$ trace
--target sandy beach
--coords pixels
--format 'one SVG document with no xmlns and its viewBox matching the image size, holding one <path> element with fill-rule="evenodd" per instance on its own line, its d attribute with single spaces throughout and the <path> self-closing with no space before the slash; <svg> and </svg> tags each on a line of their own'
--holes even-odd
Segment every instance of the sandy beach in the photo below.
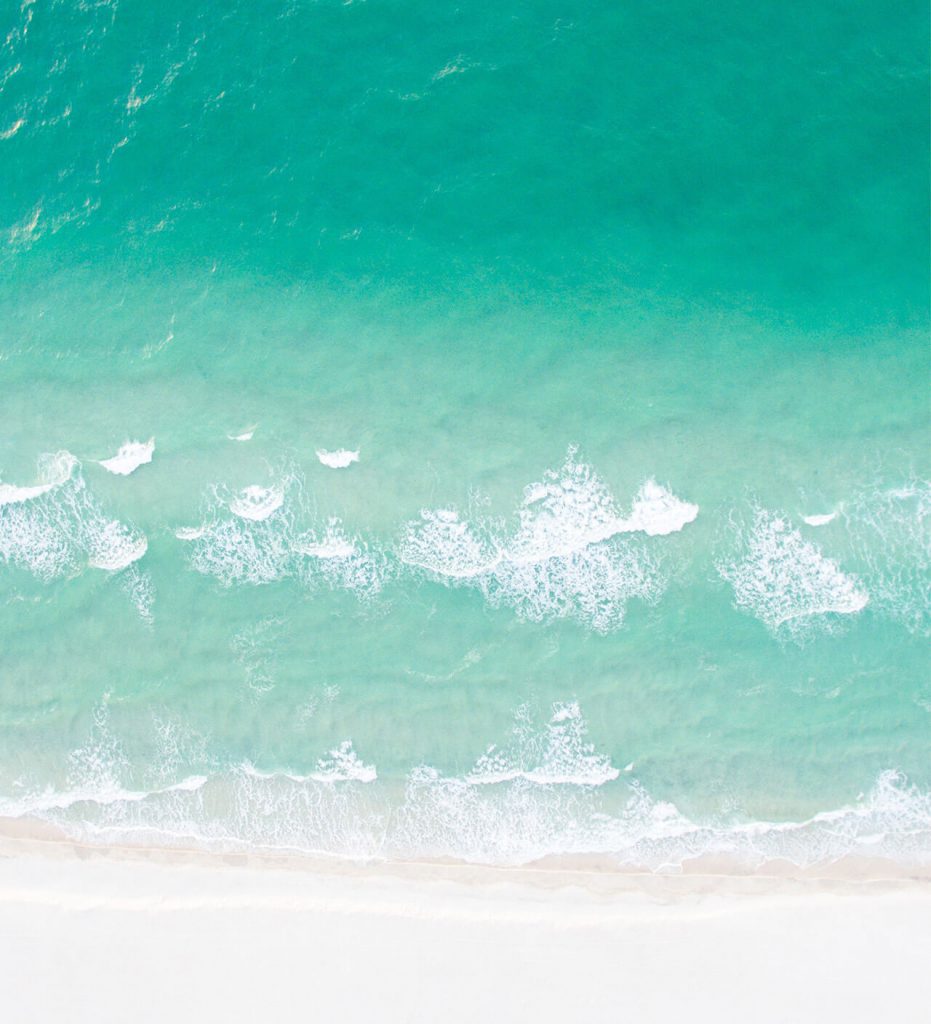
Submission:
<svg viewBox="0 0 931 1024">
<path fill-rule="evenodd" d="M 924 1021 L 931 992 L 931 890 L 925 877 L 870 877 L 837 870 L 830 877 L 691 873 L 664 877 L 549 866 L 538 869 L 500 869 L 450 865 L 382 865 L 366 867 L 293 859 L 83 846 L 12 824 L 0 841 L 0 934 L 5 1021 L 38 1023 L 61 1015 L 72 1021 L 248 1021 L 263 1020 L 424 1021 L 705 1021 Z"/>
</svg>

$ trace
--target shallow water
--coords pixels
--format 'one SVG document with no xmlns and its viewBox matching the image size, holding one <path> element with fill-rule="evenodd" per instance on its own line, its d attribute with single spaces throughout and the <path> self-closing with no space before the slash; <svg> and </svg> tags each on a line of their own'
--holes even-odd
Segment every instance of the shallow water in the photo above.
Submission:
<svg viewBox="0 0 931 1024">
<path fill-rule="evenodd" d="M 346 855 L 526 860 L 547 852 L 595 851 L 660 868 L 710 849 L 810 862 L 858 850 L 927 859 L 931 738 L 927 222 L 927 12 L 875 4 L 860 17 L 680 3 L 647 12 L 512 5 L 452 12 L 418 4 L 167 5 L 148 11 L 124 2 L 71 6 L 35 0 L 0 24 L 0 811 L 44 815 L 86 835 L 295 848 Z"/>
</svg>

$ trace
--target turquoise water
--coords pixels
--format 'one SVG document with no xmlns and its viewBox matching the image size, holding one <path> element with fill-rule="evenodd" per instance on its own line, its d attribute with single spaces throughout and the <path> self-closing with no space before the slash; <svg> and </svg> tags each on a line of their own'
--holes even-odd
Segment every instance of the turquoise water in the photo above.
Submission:
<svg viewBox="0 0 931 1024">
<path fill-rule="evenodd" d="M 437 6 L 417 3 L 85 4 L 36 1 L 3 14 L 0 54 L 0 813 L 45 817 L 86 838 L 284 848 L 337 855 L 523 862 L 549 853 L 593 852 L 656 869 L 710 850 L 808 864 L 857 851 L 925 861 L 931 848 L 931 530 L 927 10 L 917 5 L 788 11 L 771 4 Z M 101 465 L 135 442 L 122 464 Z"/>
</svg>

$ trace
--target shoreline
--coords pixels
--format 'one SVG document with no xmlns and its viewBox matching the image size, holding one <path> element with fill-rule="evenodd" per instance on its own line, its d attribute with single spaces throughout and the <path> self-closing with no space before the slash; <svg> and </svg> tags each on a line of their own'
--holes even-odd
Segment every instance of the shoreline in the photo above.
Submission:
<svg viewBox="0 0 931 1024">
<path fill-rule="evenodd" d="M 35 818 L 0 818 L 0 858 L 32 856 L 61 860 L 141 862 L 220 869 L 241 868 L 298 872 L 320 876 L 383 877 L 451 880 L 479 884 L 509 880 L 548 889 L 577 885 L 601 892 L 656 891 L 684 894 L 706 890 L 710 884 L 742 892 L 770 892 L 777 886 L 807 889 L 821 885 L 828 888 L 859 887 L 884 884 L 931 887 L 931 864 L 904 864 L 887 858 L 850 856 L 803 868 L 787 860 L 770 860 L 754 866 L 723 855 L 702 855 L 666 871 L 621 864 L 602 854 L 551 855 L 523 864 L 494 864 L 452 859 L 359 859 L 256 847 L 237 850 L 222 850 L 196 845 L 94 841 L 74 838 L 57 825 Z"/>
<path fill-rule="evenodd" d="M 13 1022 L 43 1022 L 61 1017 L 83 1024 L 135 1022 L 330 1019 L 415 1024 L 464 1024 L 486 1019 L 561 1024 L 568 1020 L 708 1021 L 749 1020 L 765 1024 L 920 1020 L 931 994 L 926 954 L 931 945 L 931 888 L 929 874 L 882 874 L 876 864 L 827 875 L 728 873 L 710 862 L 679 874 L 603 870 L 576 860 L 515 867 L 419 862 L 356 864 L 311 858 L 76 843 L 26 821 L 0 822 L 0 960 L 5 966 L 4 1012 Z"/>
</svg>

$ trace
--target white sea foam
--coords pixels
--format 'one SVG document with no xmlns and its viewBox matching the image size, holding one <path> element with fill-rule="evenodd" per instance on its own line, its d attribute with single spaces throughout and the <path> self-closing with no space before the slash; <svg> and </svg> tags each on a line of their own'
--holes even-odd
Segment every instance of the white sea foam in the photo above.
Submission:
<svg viewBox="0 0 931 1024">
<path fill-rule="evenodd" d="M 315 558 L 328 559 L 343 559 L 352 557 L 358 554 L 358 550 L 356 546 L 346 535 L 339 520 L 335 518 L 330 518 L 324 535 L 318 538 L 317 534 L 313 532 L 308 532 L 295 538 L 293 545 L 294 550 L 300 554 Z"/>
<path fill-rule="evenodd" d="M 252 486 L 224 500 L 235 517 L 261 526 L 268 519 L 268 530 L 250 529 L 220 517 L 215 505 L 202 526 L 179 529 L 175 535 L 193 544 L 192 565 L 228 583 L 260 583 L 294 577 L 311 586 L 319 583 L 351 590 L 364 599 L 376 595 L 401 566 L 412 568 L 446 584 L 475 586 L 493 606 L 508 606 L 530 621 L 573 616 L 602 631 L 619 626 L 631 597 L 655 603 L 667 582 L 659 566 L 659 553 L 619 534 L 661 535 L 677 531 L 697 516 L 698 508 L 649 479 L 634 498 L 630 515 L 622 516 L 604 482 L 570 450 L 564 465 L 527 488 L 513 526 L 484 518 L 463 519 L 455 509 L 423 510 L 419 521 L 407 524 L 395 553 L 377 549 L 348 534 L 338 520 L 331 519 L 323 530 L 313 526 L 301 529 L 301 520 L 313 519 L 296 476 L 272 488 Z M 288 514 L 284 508 L 286 491 L 293 489 Z"/>
<path fill-rule="evenodd" d="M 316 454 L 319 460 L 323 465 L 334 469 L 347 468 L 353 463 L 359 461 L 359 450 L 352 451 L 344 449 L 339 449 L 331 451 L 323 449 L 317 449 Z"/>
<path fill-rule="evenodd" d="M 623 621 L 628 603 L 634 597 L 652 605 L 658 601 L 667 584 L 657 558 L 642 547 L 615 537 L 609 541 L 590 545 L 581 551 L 546 559 L 516 562 L 506 560 L 492 573 L 480 578 L 480 588 L 490 605 L 510 607 L 522 618 L 534 622 L 544 622 L 556 618 L 575 618 L 601 633 L 620 627 Z"/>
<path fill-rule="evenodd" d="M 302 578 L 309 582 L 317 578 L 331 588 L 350 590 L 360 600 L 373 600 L 395 573 L 396 567 L 384 552 L 370 546 L 358 539 L 349 539 L 338 519 L 330 519 L 324 534 L 316 544 L 304 544 L 302 553 L 312 557 L 302 565 Z"/>
<path fill-rule="evenodd" d="M 500 564 L 503 556 L 499 541 L 493 536 L 461 520 L 458 512 L 452 509 L 422 510 L 420 520 L 406 525 L 399 548 L 399 556 L 404 563 L 424 570 L 433 576 L 457 580 L 470 580 L 491 572 Z"/>
<path fill-rule="evenodd" d="M 513 562 L 533 562 L 569 555 L 597 542 L 606 540 L 623 529 L 624 524 L 613 496 L 605 484 L 589 465 L 576 460 L 577 449 L 570 448 L 565 462 L 559 470 L 548 470 L 541 480 L 525 488 L 523 501 L 518 511 L 519 526 L 508 546 L 508 559 Z"/>
<path fill-rule="evenodd" d="M 22 486 L 0 483 L 0 505 L 30 500 L 50 490 L 56 485 L 52 483 L 27 486 Z"/>
<path fill-rule="evenodd" d="M 268 520 L 252 520 L 235 516 L 206 523 L 196 537 L 190 540 L 191 564 L 196 571 L 215 577 L 225 586 L 236 584 L 268 584 L 295 574 L 294 557 L 289 543 L 287 510 L 283 510 Z"/>
<path fill-rule="evenodd" d="M 146 537 L 135 533 L 118 520 L 110 520 L 101 524 L 100 529 L 93 534 L 88 563 L 91 567 L 113 572 L 121 570 L 143 557 L 147 550 L 148 544 Z"/>
<path fill-rule="evenodd" d="M 680 869 L 686 862 L 708 854 L 730 857 L 753 868 L 780 858 L 804 868 L 858 854 L 885 857 L 907 863 L 931 862 L 931 799 L 893 771 L 881 774 L 873 790 L 857 803 L 798 822 L 740 821 L 733 814 L 701 823 L 686 818 L 672 803 L 652 798 L 636 780 L 617 783 L 627 795 L 618 808 L 607 801 L 608 787 L 598 788 L 563 785 L 540 786 L 521 778 L 493 786 L 478 786 L 467 780 L 446 777 L 426 766 L 411 773 L 404 802 L 398 812 L 389 850 L 425 858 L 453 857 L 475 862 L 521 864 L 549 855 L 598 853 L 612 857 L 619 865 L 660 870 Z"/>
<path fill-rule="evenodd" d="M 191 564 L 198 571 L 215 577 L 227 586 L 234 584 L 264 584 L 286 579 L 294 579 L 309 587 L 324 586 L 351 591 L 360 601 L 373 600 L 397 569 L 387 554 L 348 534 L 338 518 L 330 518 L 322 530 L 315 527 L 302 528 L 303 523 L 314 519 L 309 503 L 304 500 L 302 480 L 288 475 L 277 488 L 249 488 L 230 498 L 224 491 L 215 489 L 203 523 L 199 528 L 185 528 L 182 538 L 190 543 Z M 235 515 L 224 518 L 221 513 L 225 504 Z"/>
<path fill-rule="evenodd" d="M 699 506 L 682 500 L 652 479 L 643 484 L 634 501 L 630 516 L 624 522 L 626 530 L 641 531 L 652 537 L 681 531 L 685 525 L 695 520 L 699 511 Z"/>
<path fill-rule="evenodd" d="M 175 535 L 177 539 L 184 541 L 192 541 L 197 540 L 204 536 L 207 528 L 203 525 L 199 527 L 180 527 L 175 530 Z"/>
<path fill-rule="evenodd" d="M 698 507 L 681 501 L 652 480 L 643 485 L 628 516 L 621 515 L 610 491 L 589 465 L 579 462 L 572 447 L 561 469 L 545 473 L 542 480 L 528 486 L 516 515 L 516 529 L 508 530 L 504 524 L 483 519 L 463 520 L 455 509 L 423 510 L 420 520 L 406 525 L 398 550 L 401 561 L 446 584 L 476 586 L 493 606 L 510 606 L 522 617 L 536 622 L 565 616 L 580 619 L 601 632 L 621 624 L 630 598 L 656 602 L 666 586 L 657 555 L 637 540 L 617 536 L 632 533 L 663 534 L 678 530 L 697 516 Z"/>
<path fill-rule="evenodd" d="M 266 488 L 256 485 L 249 485 L 230 500 L 229 505 L 230 510 L 239 517 L 255 521 L 265 520 L 281 507 L 284 501 L 284 493 L 282 489 L 276 488 Z"/>
<path fill-rule="evenodd" d="M 336 748 L 330 751 L 327 757 L 319 759 L 310 777 L 313 781 L 329 783 L 342 781 L 373 782 L 377 777 L 376 767 L 363 763 L 354 750 L 351 740 L 345 740 Z"/>
<path fill-rule="evenodd" d="M 720 560 L 717 564 L 719 575 L 733 587 L 736 605 L 754 614 L 775 634 L 801 640 L 816 621 L 827 629 L 830 615 L 848 615 L 861 611 L 869 601 L 869 595 L 855 577 L 845 574 L 834 561 L 824 556 L 818 547 L 803 539 L 782 515 L 755 508 L 750 528 L 737 526 L 736 555 Z"/>
<path fill-rule="evenodd" d="M 142 570 L 138 566 L 132 565 L 128 570 L 120 573 L 118 578 L 122 589 L 129 599 L 142 620 L 148 624 L 152 624 L 154 620 L 153 609 L 155 598 L 155 585 L 150 574 Z"/>
<path fill-rule="evenodd" d="M 18 131 L 22 128 L 25 123 L 25 118 L 20 117 L 10 125 L 10 127 L 0 132 L 0 140 L 4 141 L 9 139 L 16 135 Z"/>
<path fill-rule="evenodd" d="M 384 552 L 371 547 L 361 539 L 349 537 L 338 517 L 329 519 L 323 532 L 312 529 L 298 534 L 291 542 L 292 549 L 299 559 L 297 574 L 306 585 L 314 586 L 321 583 L 331 588 L 349 590 L 360 600 L 372 600 L 379 594 L 388 580 L 395 574 L 396 566 Z"/>
<path fill-rule="evenodd" d="M 240 442 L 250 441 L 254 436 L 256 426 L 253 426 L 238 434 L 228 434 L 227 436 L 229 440 Z"/>
<path fill-rule="evenodd" d="M 374 766 L 364 763 L 355 752 L 351 740 L 344 740 L 336 747 L 329 751 L 327 755 L 318 759 L 313 770 L 306 774 L 296 774 L 288 772 L 262 771 L 247 761 L 238 766 L 236 771 L 252 778 L 266 780 L 285 780 L 299 784 L 350 782 L 371 783 L 377 779 L 377 771 Z"/>
<path fill-rule="evenodd" d="M 837 515 L 837 511 L 833 511 L 825 514 L 817 514 L 801 517 L 807 525 L 815 527 L 826 525 L 834 520 Z"/>
<path fill-rule="evenodd" d="M 142 465 L 152 462 L 155 445 L 154 437 L 145 442 L 127 441 L 119 449 L 116 455 L 108 459 L 102 460 L 98 463 L 111 473 L 119 475 L 129 475 Z"/>
<path fill-rule="evenodd" d="M 852 554 L 851 558 L 868 585 L 873 606 L 880 614 L 900 623 L 917 636 L 931 636 L 931 588 L 927 585 L 931 570 L 931 481 L 913 480 L 904 485 L 893 487 L 876 487 L 862 493 L 845 503 L 842 513 Z"/>
<path fill-rule="evenodd" d="M 576 618 L 603 632 L 621 624 L 628 600 L 637 597 L 655 603 L 666 584 L 657 559 L 643 547 L 619 538 L 584 545 L 578 550 L 547 555 L 545 547 L 537 548 L 537 557 L 531 557 L 531 543 L 525 534 L 514 547 L 507 535 L 496 534 L 484 524 L 474 525 L 462 522 L 452 510 L 423 511 L 420 521 L 407 524 L 398 552 L 402 562 L 447 585 L 465 585 L 477 588 L 491 605 L 511 607 L 521 618 L 540 622 L 562 617 Z"/>
<path fill-rule="evenodd" d="M 247 762 L 206 772 L 189 763 L 193 749 L 174 732 L 160 743 L 166 763 L 154 767 L 132 762 L 111 728 L 106 701 L 97 711 L 90 738 L 72 754 L 62 787 L 19 780 L 18 793 L 0 796 L 0 816 L 42 818 L 83 840 L 195 845 L 217 850 L 267 849 L 363 859 L 455 858 L 482 863 L 527 863 L 548 855 L 601 853 L 620 865 L 670 871 L 706 854 L 729 857 L 752 868 L 778 858 L 804 868 L 859 854 L 911 864 L 931 864 L 931 797 L 893 770 L 881 773 L 871 791 L 850 804 L 796 821 L 750 820 L 733 809 L 695 822 L 669 802 L 650 795 L 636 778 L 623 777 L 582 738 L 584 730 L 576 703 L 556 704 L 543 730 L 528 724 L 532 716 L 522 710 L 512 742 L 501 752 L 490 750 L 466 777 L 448 776 L 428 765 L 411 770 L 402 794 L 357 757 L 349 740 L 337 746 L 306 775 L 260 771 Z M 203 763 L 204 753 L 193 751 L 194 760 Z"/>
<path fill-rule="evenodd" d="M 108 517 L 90 493 L 73 457 L 65 452 L 40 458 L 39 475 L 41 491 L 25 499 L 0 504 L 0 558 L 24 569 L 43 581 L 78 573 L 87 565 L 116 572 L 137 560 L 144 554 L 147 542 L 141 534 L 126 524 Z"/>
<path fill-rule="evenodd" d="M 697 505 L 683 501 L 652 479 L 646 481 L 635 496 L 630 513 L 625 515 L 620 512 L 615 499 L 606 485 L 590 466 L 576 460 L 577 449 L 571 446 L 561 470 L 545 472 L 542 481 L 527 486 L 519 513 L 519 529 L 512 543 L 512 560 L 534 560 L 568 554 L 618 534 L 641 532 L 653 536 L 677 532 L 697 517 L 699 510 Z"/>
<path fill-rule="evenodd" d="M 608 757 L 595 753 L 594 746 L 584 740 L 587 729 L 577 702 L 554 703 L 548 725 L 542 730 L 537 727 L 529 707 L 523 706 L 516 714 L 511 743 L 501 749 L 494 745 L 489 748 L 466 777 L 467 781 L 477 784 L 494 784 L 521 778 L 539 784 L 570 784 L 588 786 L 598 786 L 617 778 L 620 772 L 612 766 Z"/>
</svg>

